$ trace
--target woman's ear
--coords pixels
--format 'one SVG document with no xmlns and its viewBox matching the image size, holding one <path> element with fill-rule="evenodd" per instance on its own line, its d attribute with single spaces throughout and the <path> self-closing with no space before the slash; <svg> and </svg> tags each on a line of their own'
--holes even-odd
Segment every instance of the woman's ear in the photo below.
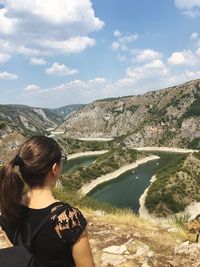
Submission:
<svg viewBox="0 0 200 267">
<path fill-rule="evenodd" d="M 54 164 L 51 169 L 51 172 L 53 176 L 57 176 L 59 173 L 59 171 L 60 167 L 58 163 L 54 163 Z"/>
</svg>

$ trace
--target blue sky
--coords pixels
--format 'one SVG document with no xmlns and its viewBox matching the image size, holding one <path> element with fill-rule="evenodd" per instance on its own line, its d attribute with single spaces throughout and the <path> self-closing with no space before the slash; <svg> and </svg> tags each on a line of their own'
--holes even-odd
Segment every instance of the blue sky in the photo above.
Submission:
<svg viewBox="0 0 200 267">
<path fill-rule="evenodd" d="M 54 1 L 44 0 L 0 0 L 0 104 L 7 104 L 11 103 L 53 108 L 76 103 L 88 103 L 96 99 L 138 94 L 182 83 L 189 80 L 200 78 L 200 0 L 156 0 L 152 1 L 146 0 L 58 0 Z"/>
</svg>

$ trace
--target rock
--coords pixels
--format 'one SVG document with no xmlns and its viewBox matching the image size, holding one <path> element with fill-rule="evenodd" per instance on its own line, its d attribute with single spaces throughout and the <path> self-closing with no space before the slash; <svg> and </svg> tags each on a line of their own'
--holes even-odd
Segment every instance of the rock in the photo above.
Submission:
<svg viewBox="0 0 200 267">
<path fill-rule="evenodd" d="M 102 251 L 107 253 L 119 255 L 126 254 L 126 255 L 130 253 L 127 251 L 127 247 L 124 245 L 120 245 L 122 246 L 112 246 L 102 249 L 104 250 Z"/>
<path fill-rule="evenodd" d="M 125 243 L 124 244 L 124 245 L 135 244 L 136 243 L 133 239 L 132 237 L 131 239 L 130 239 Z"/>
<path fill-rule="evenodd" d="M 191 257 L 193 253 L 194 254 L 198 251 L 200 250 L 200 243 L 195 243 L 189 244 L 189 241 L 187 241 L 183 243 L 178 246 L 176 246 L 174 250 L 175 254 L 189 254 Z"/>
<path fill-rule="evenodd" d="M 178 229 L 174 228 L 170 228 L 166 231 L 174 233 L 178 232 Z"/>
<path fill-rule="evenodd" d="M 154 255 L 153 251 L 150 250 L 149 246 L 148 246 L 145 244 L 141 246 L 137 249 L 135 256 L 134 254 L 134 257 L 142 257 L 140 256 L 152 257 Z"/>
<path fill-rule="evenodd" d="M 141 267 L 150 267 L 150 265 L 146 262 L 144 262 Z"/>
<path fill-rule="evenodd" d="M 124 263 L 128 260 L 126 258 L 121 255 L 115 255 L 107 253 L 103 253 L 101 258 L 102 266 L 110 266 L 108 265 L 116 266 L 120 264 Z"/>
<path fill-rule="evenodd" d="M 128 233 L 126 236 L 127 239 L 131 237 L 130 233 L 129 235 Z"/>
<path fill-rule="evenodd" d="M 131 260 L 135 258 L 131 255 L 126 255 L 124 256 L 127 260 Z"/>
<path fill-rule="evenodd" d="M 94 213 L 96 216 L 101 217 L 99 216 L 104 216 L 105 214 L 105 212 L 100 210 L 96 210 Z"/>
<path fill-rule="evenodd" d="M 136 238 L 141 238 L 141 234 L 137 232 L 136 232 L 132 234 L 134 235 L 133 236 Z"/>
</svg>

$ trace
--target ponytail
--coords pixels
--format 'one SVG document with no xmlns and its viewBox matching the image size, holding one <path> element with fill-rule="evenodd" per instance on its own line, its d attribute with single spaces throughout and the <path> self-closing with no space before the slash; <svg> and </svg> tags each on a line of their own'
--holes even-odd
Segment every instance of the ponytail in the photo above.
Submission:
<svg viewBox="0 0 200 267">
<path fill-rule="evenodd" d="M 16 164 L 17 165 L 14 160 L 12 160 L 1 168 L 0 173 L 0 209 L 1 213 L 7 222 L 11 223 L 16 222 L 20 220 L 21 212 L 21 203 L 23 192 L 24 187 L 24 183 L 17 172 L 14 169 Z"/>
<path fill-rule="evenodd" d="M 15 158 L 5 165 L 4 165 L 0 171 L 0 211 L 6 220 L 11 223 L 20 221 L 21 217 L 21 202 L 23 193 L 24 185 L 25 184 L 30 188 L 44 187 L 46 176 L 56 162 L 58 165 L 61 161 L 61 157 L 62 157 L 60 148 L 58 144 L 54 139 L 44 136 L 33 136 L 26 140 L 20 147 Z M 18 172 L 15 171 L 15 166 L 18 166 Z"/>
</svg>

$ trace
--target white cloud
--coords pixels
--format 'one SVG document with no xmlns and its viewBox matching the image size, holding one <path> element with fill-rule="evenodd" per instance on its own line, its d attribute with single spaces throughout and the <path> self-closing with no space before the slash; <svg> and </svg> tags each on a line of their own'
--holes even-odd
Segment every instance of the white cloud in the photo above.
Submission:
<svg viewBox="0 0 200 267">
<path fill-rule="evenodd" d="M 17 53 L 18 54 L 22 54 L 28 56 L 38 56 L 41 52 L 38 50 L 33 48 L 29 48 L 23 45 L 15 43 L 12 41 L 7 40 L 3 39 L 0 39 L 0 51 L 4 52 L 5 53 L 13 54 Z"/>
<path fill-rule="evenodd" d="M 118 53 L 117 58 L 120 62 L 125 62 L 127 59 L 128 58 L 124 55 L 119 54 Z"/>
<path fill-rule="evenodd" d="M 118 50 L 120 48 L 120 44 L 118 42 L 114 41 L 115 42 L 112 42 L 111 46 L 113 50 Z"/>
<path fill-rule="evenodd" d="M 34 57 L 30 59 L 30 63 L 33 65 L 45 65 L 46 63 L 46 61 L 45 60 L 41 58 Z"/>
<path fill-rule="evenodd" d="M 196 17 L 200 15 L 200 11 L 198 10 L 188 10 L 184 12 L 185 15 L 192 18 Z"/>
<path fill-rule="evenodd" d="M 183 11 L 183 15 L 184 14 L 187 16 L 192 18 L 200 15 L 200 0 L 175 0 L 175 3 L 176 7 Z"/>
<path fill-rule="evenodd" d="M 23 22 L 28 24 L 33 17 L 41 22 L 45 22 L 49 23 L 53 25 L 57 25 L 62 26 L 62 24 L 71 25 L 75 24 L 79 26 L 83 23 L 82 27 L 86 27 L 90 31 L 98 30 L 102 28 L 104 24 L 99 18 L 95 17 L 94 11 L 92 7 L 92 4 L 90 0 L 61 0 L 53 1 L 45 0 L 41 1 L 37 0 L 26 0 L 26 2 L 22 0 L 6 0 L 6 7 L 11 10 L 9 17 L 17 17 L 23 13 L 29 14 L 29 17 L 26 17 L 27 22 Z"/>
<path fill-rule="evenodd" d="M 95 44 L 95 40 L 88 37 L 88 34 L 94 31 L 100 30 L 104 26 L 104 22 L 95 16 L 91 0 L 61 0 L 53 1 L 45 0 L 41 1 L 37 0 L 6 0 L 6 7 L 0 10 L 0 36 L 8 45 L 7 49 L 11 49 L 13 53 L 19 53 L 31 56 L 36 56 L 60 54 L 71 53 L 78 53 Z M 3 52 L 8 51 L 5 46 Z"/>
<path fill-rule="evenodd" d="M 168 67 L 160 60 L 153 60 L 153 61 L 147 64 L 145 64 L 139 67 L 127 68 L 126 71 L 124 78 L 121 79 L 112 84 L 107 85 L 103 91 L 103 95 L 112 96 L 120 96 L 127 95 L 138 94 L 142 92 L 148 91 L 153 88 L 154 89 L 160 88 L 166 86 L 164 85 L 168 85 L 168 79 L 170 75 L 170 71 Z"/>
<path fill-rule="evenodd" d="M 25 92 L 29 94 L 40 93 L 42 92 L 42 90 L 39 86 L 32 84 L 30 85 L 29 85 L 25 88 L 24 89 Z"/>
<path fill-rule="evenodd" d="M 74 69 L 71 69 L 64 65 L 65 64 L 60 64 L 56 62 L 55 61 L 51 67 L 46 69 L 46 73 L 50 75 L 54 75 L 65 76 L 73 75 L 78 73 L 78 70 Z"/>
<path fill-rule="evenodd" d="M 1 72 L 0 75 L 0 80 L 14 80 L 18 78 L 18 75 L 10 73 L 3 71 L 5 72 Z"/>
<path fill-rule="evenodd" d="M 116 37 L 116 40 L 112 42 L 111 47 L 114 50 L 120 50 L 124 51 L 128 50 L 130 44 L 131 44 L 138 39 L 138 35 L 137 33 L 131 34 L 130 33 L 124 34 L 120 32 L 118 30 L 114 32 L 114 36 Z"/>
<path fill-rule="evenodd" d="M 169 79 L 169 81 L 171 85 L 175 85 L 181 83 L 183 83 L 187 81 L 195 79 L 199 79 L 200 77 L 200 71 L 198 70 L 196 71 L 186 71 L 180 74 L 170 76 Z"/>
<path fill-rule="evenodd" d="M 77 90 L 89 95 L 94 93 L 96 89 L 98 90 L 103 88 L 107 82 L 107 81 L 105 78 L 101 77 L 97 77 L 97 78 L 86 81 L 78 80 L 74 80 L 68 83 L 62 84 L 53 88 L 54 91 L 62 91 Z M 98 92 L 101 94 L 101 91 Z"/>
<path fill-rule="evenodd" d="M 43 94 L 46 94 L 50 92 L 56 92 L 54 91 L 63 92 L 73 92 L 77 90 L 78 92 L 82 91 L 83 93 L 88 94 L 92 93 L 93 91 L 97 89 L 98 90 L 101 88 L 103 88 L 107 82 L 107 81 L 105 78 L 101 77 L 96 77 L 95 79 L 87 80 L 89 81 L 77 80 L 73 80 L 67 83 L 64 83 L 51 88 L 42 88 L 34 84 L 29 85 L 23 90 L 27 93 Z M 101 91 L 98 92 L 101 94 Z"/>
<path fill-rule="evenodd" d="M 98 87 L 104 85 L 106 85 L 104 84 L 108 81 L 104 78 L 102 77 L 98 77 L 94 79 L 88 81 L 88 86 L 94 87 Z"/>
<path fill-rule="evenodd" d="M 15 19 L 11 20 L 10 18 L 6 17 L 7 9 L 3 8 L 5 9 L 0 9 L 0 25 L 1 25 L 0 29 L 0 33 L 6 34 L 10 34 L 14 32 L 14 28 L 15 28 L 16 21 Z"/>
<path fill-rule="evenodd" d="M 95 40 L 91 38 L 79 36 L 71 38 L 63 41 L 41 40 L 37 42 L 40 46 L 40 47 L 44 49 L 44 50 L 49 49 L 49 52 L 45 51 L 47 52 L 45 53 L 50 55 L 53 51 L 54 54 L 59 53 L 63 54 L 74 53 L 79 53 L 86 49 L 87 47 L 91 47 L 95 45 Z"/>
<path fill-rule="evenodd" d="M 57 107 L 68 104 L 77 103 L 86 103 L 98 98 L 102 98 L 102 91 L 106 86 L 108 82 L 105 78 L 101 77 L 97 77 L 88 81 L 78 80 L 73 80 L 69 82 L 58 85 L 54 87 L 42 88 L 34 84 L 29 85 L 23 90 L 24 94 L 19 98 L 27 103 L 28 98 L 30 103 L 30 94 L 31 96 L 31 101 L 32 105 L 39 106 L 39 105 L 48 107 L 51 105 Z"/>
<path fill-rule="evenodd" d="M 31 93 L 31 100 L 34 105 L 49 106 L 49 103 L 53 103 L 54 107 L 74 103 L 87 103 L 98 99 L 128 95 L 141 94 L 150 90 L 162 89 L 180 83 L 193 79 L 200 78 L 200 70 L 192 71 L 186 71 L 182 73 L 176 73 L 171 72 L 167 65 L 162 60 L 158 59 L 138 67 L 127 68 L 124 77 L 114 82 L 109 81 L 102 77 L 98 77 L 94 79 L 84 81 L 82 80 L 75 80 L 52 87 L 48 88 L 41 88 L 38 86 L 33 84 L 28 86 L 24 89 L 25 93 L 24 94 L 23 99 L 29 99 Z"/>
<path fill-rule="evenodd" d="M 198 48 L 195 53 L 196 55 L 200 57 L 200 48 Z"/>
<path fill-rule="evenodd" d="M 90 0 L 61 0 L 53 1 L 45 0 L 41 1 L 35 0 L 26 0 L 26 3 L 22 0 L 6 0 L 6 7 L 9 11 L 9 18 L 18 18 L 22 19 L 21 23 L 26 27 L 30 24 L 36 23 L 41 26 L 40 29 L 46 24 L 50 23 L 53 27 L 60 27 L 70 25 L 73 27 L 76 25 L 79 29 L 77 31 L 81 30 L 87 32 L 98 30 L 102 28 L 105 24 L 99 18 L 95 17 L 94 11 Z"/>
<path fill-rule="evenodd" d="M 117 37 L 121 37 L 122 35 L 122 34 L 119 30 L 115 30 L 113 33 L 114 36 Z"/>
<path fill-rule="evenodd" d="M 11 56 L 7 54 L 0 53 L 0 63 L 2 63 L 6 62 L 10 60 Z"/>
<path fill-rule="evenodd" d="M 196 7 L 200 7 L 200 0 L 188 0 L 190 1 L 186 0 L 175 0 L 175 4 L 178 8 L 185 9 L 190 9 Z"/>
<path fill-rule="evenodd" d="M 150 49 L 146 49 L 144 50 L 140 50 L 136 55 L 136 61 L 138 62 L 151 61 L 153 60 L 162 58 L 162 54 L 154 50 Z"/>
<path fill-rule="evenodd" d="M 138 39 L 138 34 L 136 33 L 134 34 L 129 34 L 122 36 L 119 37 L 118 40 L 119 43 L 123 43 L 126 44 L 131 43 L 136 40 Z"/>
<path fill-rule="evenodd" d="M 171 57 L 169 59 L 168 57 L 168 62 L 173 65 L 195 65 L 197 63 L 197 59 L 190 50 L 184 50 L 181 52 L 176 52 L 172 53 Z"/>
<path fill-rule="evenodd" d="M 169 70 L 165 64 L 160 60 L 153 60 L 153 61 L 140 67 L 132 68 L 127 68 L 124 78 L 112 83 L 102 77 L 98 77 L 94 79 L 86 81 L 80 80 L 75 80 L 56 86 L 56 87 L 43 90 L 43 94 L 47 94 L 55 95 L 54 91 L 58 97 L 62 95 L 62 98 L 69 96 L 74 98 L 75 95 L 85 103 L 94 100 L 112 96 L 125 95 L 136 93 L 141 93 L 141 91 L 147 91 L 151 88 L 155 89 L 159 87 L 163 87 L 168 84 L 169 79 L 170 75 Z"/>
<path fill-rule="evenodd" d="M 195 32 L 191 34 L 190 39 L 193 40 L 199 39 L 198 38 L 198 33 Z"/>
<path fill-rule="evenodd" d="M 132 68 L 128 68 L 126 72 L 128 78 L 133 78 L 131 79 L 137 80 L 145 78 L 145 79 L 154 76 L 156 73 L 157 77 L 159 75 L 167 75 L 169 72 L 169 70 L 164 63 L 160 60 L 153 60 L 153 61 L 140 67 Z"/>
</svg>

